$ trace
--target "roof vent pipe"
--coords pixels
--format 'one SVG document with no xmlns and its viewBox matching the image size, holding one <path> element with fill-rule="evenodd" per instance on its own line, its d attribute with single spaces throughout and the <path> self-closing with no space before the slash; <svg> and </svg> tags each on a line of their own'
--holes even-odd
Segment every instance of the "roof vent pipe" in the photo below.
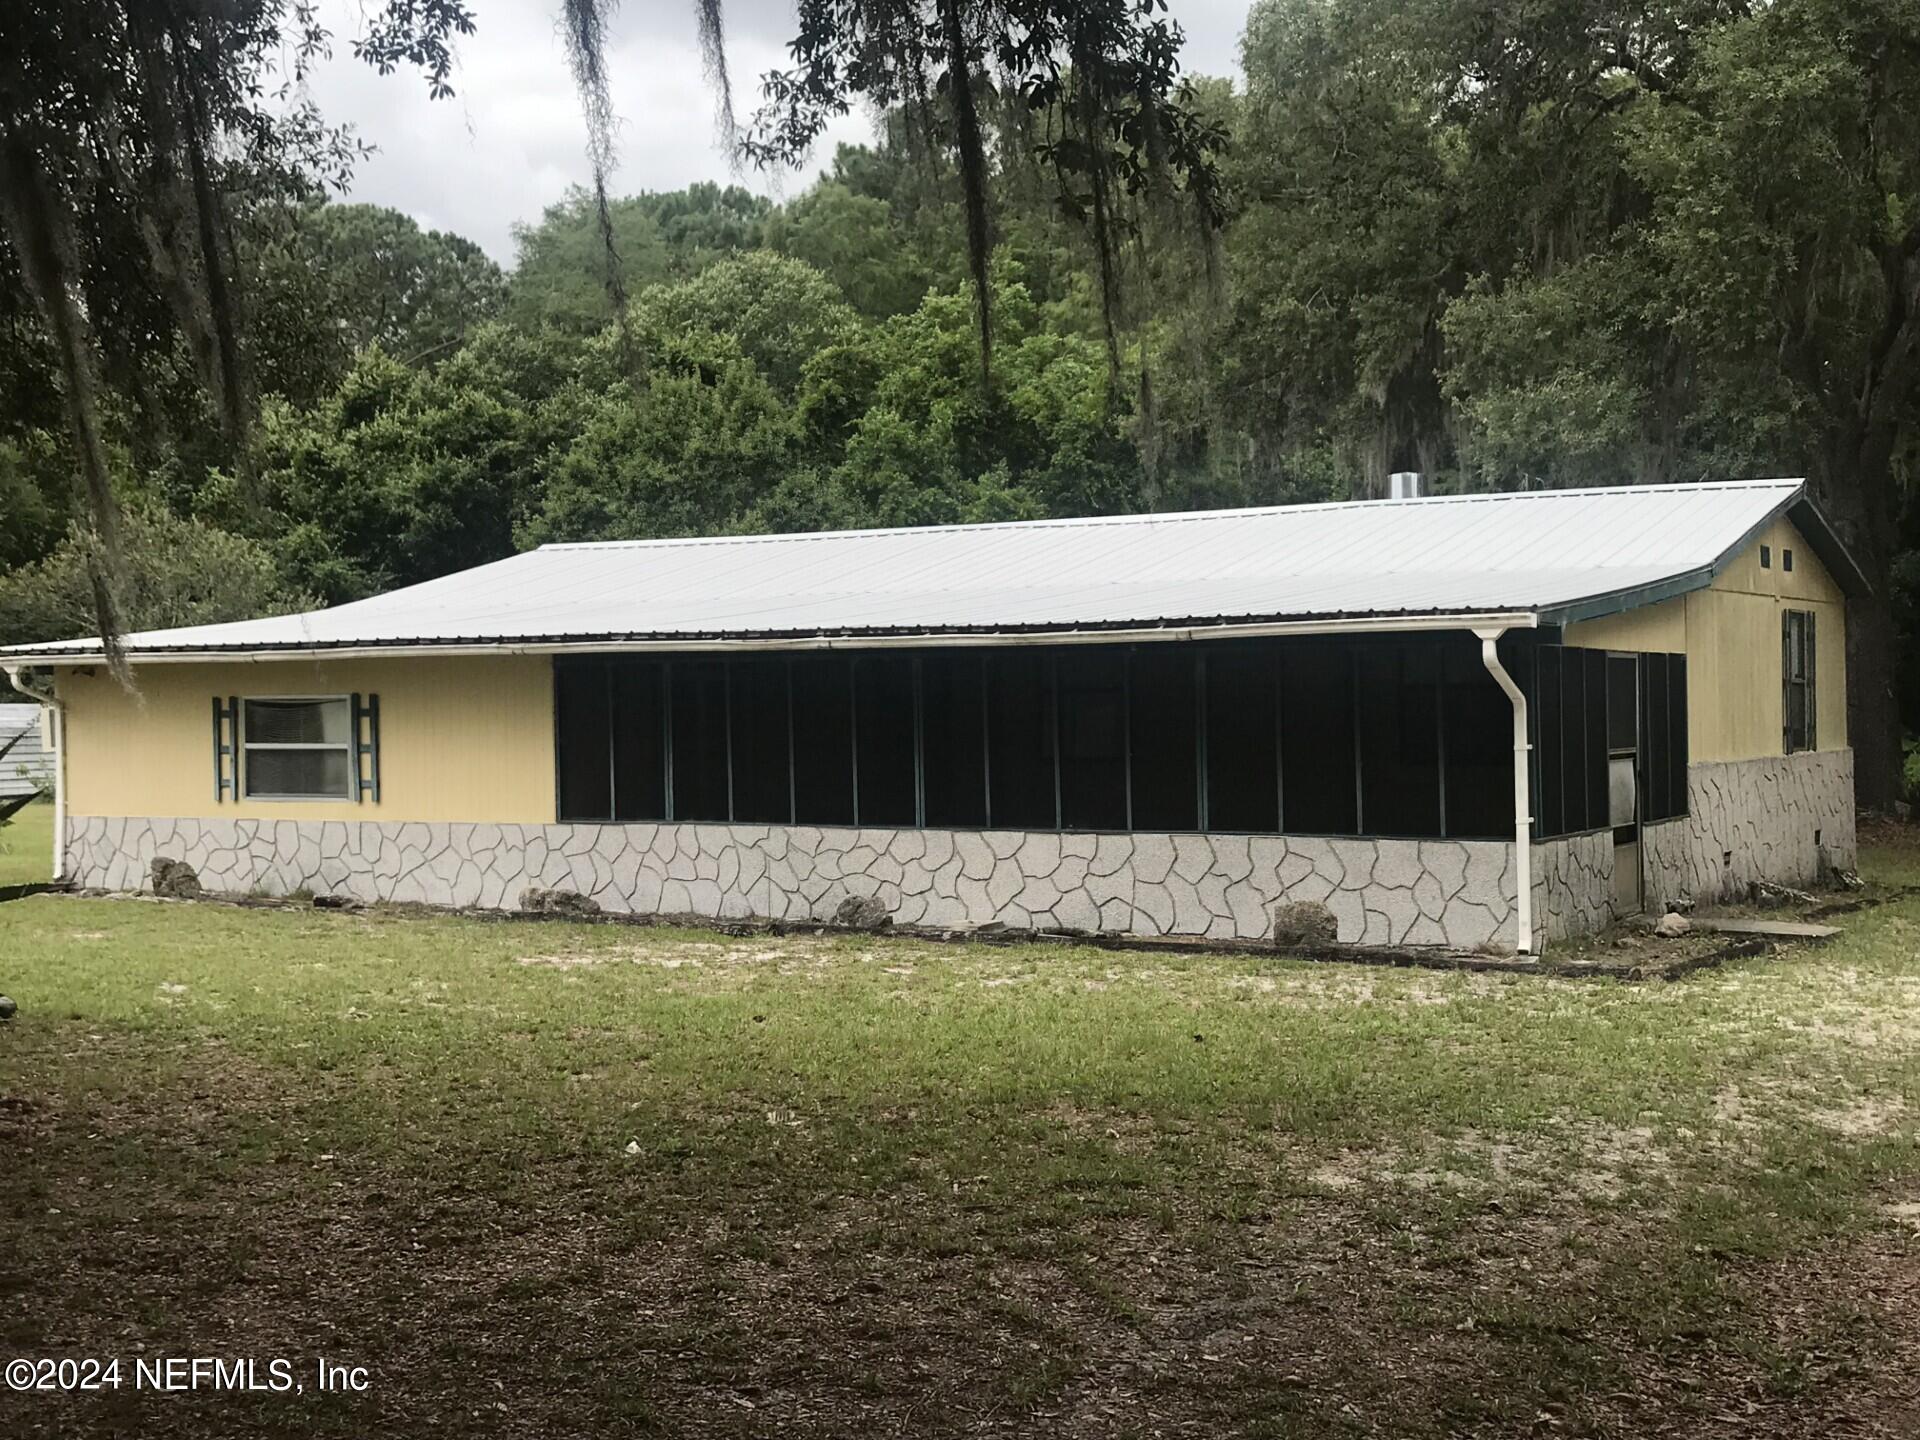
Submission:
<svg viewBox="0 0 1920 1440">
<path fill-rule="evenodd" d="M 1419 498 L 1424 494 L 1423 475 L 1419 472 L 1410 472 L 1405 471 L 1391 473 L 1388 478 L 1389 484 L 1389 498 L 1396 500 Z"/>
</svg>

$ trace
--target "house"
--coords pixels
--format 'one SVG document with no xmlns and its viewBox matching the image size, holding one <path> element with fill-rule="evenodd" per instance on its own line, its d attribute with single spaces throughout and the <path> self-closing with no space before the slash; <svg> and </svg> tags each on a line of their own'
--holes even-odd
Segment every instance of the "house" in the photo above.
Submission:
<svg viewBox="0 0 1920 1440">
<path fill-rule="evenodd" d="M 0 814 L 6 813 L 11 803 L 40 793 L 51 765 L 42 745 L 42 707 L 37 704 L 0 704 Z"/>
<path fill-rule="evenodd" d="M 1845 703 L 1846 601 L 1866 584 L 1798 480 L 1468 496 L 903 530 L 555 545 L 329 611 L 129 636 L 134 694 L 112 677 L 94 640 L 14 648 L 0 664 L 58 704 L 60 867 L 78 885 L 136 889 L 156 855 L 188 860 L 212 890 L 337 892 L 364 898 L 512 908 L 529 886 L 578 890 L 611 911 L 824 920 L 850 895 L 877 896 L 899 923 L 1245 938 L 1269 935 L 1279 906 L 1324 905 L 1344 942 L 1533 948 L 1644 907 L 1737 895 L 1756 877 L 1798 884 L 1855 859 Z"/>
</svg>

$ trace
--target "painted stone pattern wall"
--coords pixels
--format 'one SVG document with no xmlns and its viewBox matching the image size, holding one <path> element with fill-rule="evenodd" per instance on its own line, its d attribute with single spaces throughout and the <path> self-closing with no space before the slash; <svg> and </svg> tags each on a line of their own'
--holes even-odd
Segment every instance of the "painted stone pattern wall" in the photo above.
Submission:
<svg viewBox="0 0 1920 1440">
<path fill-rule="evenodd" d="M 1599 831 L 1533 844 L 1533 922 L 1538 936 L 1546 942 L 1601 930 L 1615 918 L 1612 897 L 1613 844 L 1610 831 Z"/>
<path fill-rule="evenodd" d="M 1643 827 L 1646 909 L 1655 912 L 1674 902 L 1711 903 L 1742 898 L 1756 878 L 1801 888 L 1816 883 L 1825 864 L 1851 868 L 1857 863 L 1852 751 L 1834 750 L 1740 761 L 1706 762 L 1689 766 L 1689 815 Z M 1610 832 L 1602 831 L 1534 845 L 1535 923 L 1547 940 L 1596 930 L 1615 918 L 1611 882 L 1613 856 Z"/>
<path fill-rule="evenodd" d="M 1853 868 L 1857 858 L 1852 750 L 1838 749 L 1737 761 L 1699 763 L 1689 767 L 1689 817 L 1648 830 L 1647 878 L 1648 904 L 1688 899 L 1703 903 L 1741 897 L 1756 878 L 1804 888 L 1820 879 L 1823 856 L 1827 865 Z"/>
<path fill-rule="evenodd" d="M 76 818 L 68 840 L 70 871 L 78 884 L 125 891 L 145 888 L 153 856 L 186 860 L 212 892 L 286 894 L 297 890 L 461 907 L 514 908 L 526 887 L 576 889 L 610 912 L 825 921 L 849 895 L 877 896 L 900 924 L 956 930 L 995 922 L 1011 927 L 1252 940 L 1270 935 L 1276 905 L 1323 902 L 1337 918 L 1341 941 L 1375 944 L 1511 945 L 1515 883 L 1509 843 L 1187 835 L 856 829 L 715 824 L 545 825 L 117 818 Z"/>
</svg>

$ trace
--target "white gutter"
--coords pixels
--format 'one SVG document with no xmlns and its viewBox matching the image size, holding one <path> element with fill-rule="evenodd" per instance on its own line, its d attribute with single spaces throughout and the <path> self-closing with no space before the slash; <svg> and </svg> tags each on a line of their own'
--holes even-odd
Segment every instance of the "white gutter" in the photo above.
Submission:
<svg viewBox="0 0 1920 1440">
<path fill-rule="evenodd" d="M 49 710 L 50 732 L 54 748 L 54 776 L 53 879 L 56 884 L 65 879 L 66 798 L 66 756 L 65 709 L 50 681 L 43 690 L 27 678 L 24 663 L 7 663 L 1 666 L 16 689 L 37 699 Z"/>
<path fill-rule="evenodd" d="M 1532 612 L 1477 612 L 1460 614 L 1374 617 L 1194 626 L 1045 631 L 954 632 L 741 638 L 588 639 L 548 642 L 380 643 L 166 651 L 127 650 L 129 663 L 245 663 L 293 660 L 360 659 L 638 653 L 843 650 L 891 648 L 1151 643 L 1290 636 L 1470 630 L 1537 627 L 1540 617 Z M 100 652 L 40 651 L 0 657 L 4 665 L 98 665 L 106 662 Z"/>
<path fill-rule="evenodd" d="M 1530 780 L 1527 700 L 1497 656 L 1497 641 L 1504 632 L 1503 628 L 1477 628 L 1474 633 L 1480 638 L 1483 665 L 1509 698 L 1513 719 L 1514 788 L 1514 838 L 1517 879 L 1517 952 L 1524 955 L 1533 953 L 1533 932 L 1531 912 L 1531 848 Z"/>
</svg>

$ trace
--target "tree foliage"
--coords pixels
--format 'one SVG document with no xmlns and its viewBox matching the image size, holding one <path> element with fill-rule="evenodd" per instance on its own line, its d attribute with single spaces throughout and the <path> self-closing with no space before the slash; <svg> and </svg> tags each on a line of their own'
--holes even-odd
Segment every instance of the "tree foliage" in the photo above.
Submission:
<svg viewBox="0 0 1920 1440">
<path fill-rule="evenodd" d="M 951 154 L 957 171 L 983 367 L 989 366 L 993 333 L 989 269 L 992 240 L 989 100 L 1042 120 L 1030 148 L 1054 178 L 1059 207 L 1085 225 L 1093 246 L 1110 363 L 1119 370 L 1120 246 L 1131 221 L 1128 200 L 1167 199 L 1177 189 L 1206 228 L 1223 219 L 1215 160 L 1225 138 L 1179 83 L 1181 30 L 1140 0 L 801 0 L 793 68 L 762 77 L 766 99 L 742 148 L 761 163 L 804 159 L 832 119 L 858 100 L 901 112 L 919 133 Z"/>
<path fill-rule="evenodd" d="M 222 622 L 314 608 L 317 599 L 286 585 L 276 557 L 259 543 L 159 510 L 134 509 L 122 518 L 125 565 L 121 596 L 128 625 L 144 630 Z M 47 556 L 0 575 L 0 633 L 13 642 L 71 639 L 96 633 L 89 550 L 100 542 L 90 526 L 76 524 Z"/>
</svg>

